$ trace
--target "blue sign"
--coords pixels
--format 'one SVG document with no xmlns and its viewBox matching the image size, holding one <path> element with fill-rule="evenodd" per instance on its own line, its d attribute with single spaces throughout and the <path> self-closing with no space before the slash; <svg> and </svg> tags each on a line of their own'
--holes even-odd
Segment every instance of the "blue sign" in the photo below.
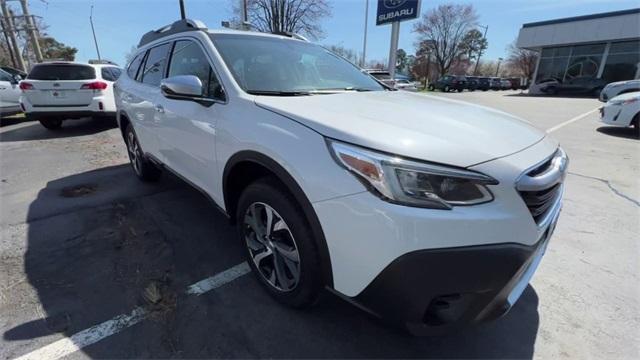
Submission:
<svg viewBox="0 0 640 360">
<path fill-rule="evenodd" d="M 420 12 L 420 0 L 378 0 L 378 4 L 376 18 L 376 25 L 382 25 L 398 21 L 402 21 L 414 19 L 418 17 Z"/>
</svg>

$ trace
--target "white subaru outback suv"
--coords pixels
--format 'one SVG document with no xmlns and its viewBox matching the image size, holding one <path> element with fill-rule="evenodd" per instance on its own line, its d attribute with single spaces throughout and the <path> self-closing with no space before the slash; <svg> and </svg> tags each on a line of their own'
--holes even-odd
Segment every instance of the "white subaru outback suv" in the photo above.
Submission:
<svg viewBox="0 0 640 360">
<path fill-rule="evenodd" d="M 209 31 L 200 21 L 183 20 L 143 36 L 135 57 L 115 86 L 118 118 L 135 173 L 144 181 L 156 180 L 164 168 L 178 175 L 208 196 L 237 225 L 239 241 L 245 243 L 248 262 L 263 287 L 279 301 L 298 308 L 313 303 L 323 287 L 354 303 L 374 315 L 405 327 L 415 334 L 439 333 L 466 324 L 497 318 L 508 311 L 523 292 L 544 253 L 560 213 L 568 158 L 557 142 L 525 122 L 504 113 L 458 101 L 390 90 L 356 67 L 322 47 L 293 37 L 227 30 Z"/>
<path fill-rule="evenodd" d="M 113 84 L 121 74 L 121 69 L 116 66 L 108 64 L 87 64 L 55 61 L 35 65 L 28 75 L 26 79 L 20 82 L 20 88 L 22 92 L 20 99 L 21 106 L 28 120 L 38 120 L 46 128 L 51 130 L 60 129 L 64 120 L 88 117 L 113 118 L 116 110 L 113 92 Z"/>
</svg>

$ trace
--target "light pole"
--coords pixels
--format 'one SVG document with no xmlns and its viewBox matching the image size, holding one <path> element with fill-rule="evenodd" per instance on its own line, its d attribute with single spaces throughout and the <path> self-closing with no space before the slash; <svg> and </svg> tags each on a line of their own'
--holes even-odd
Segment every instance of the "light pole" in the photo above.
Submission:
<svg viewBox="0 0 640 360">
<path fill-rule="evenodd" d="M 368 18 L 369 0 L 366 0 L 365 7 L 364 29 L 363 50 L 362 54 L 361 67 L 364 68 L 366 63 L 367 38 L 368 26 Z"/>
<path fill-rule="evenodd" d="M 99 62 L 100 60 L 101 62 L 101 57 L 100 53 L 96 36 L 93 22 L 92 18 L 93 10 L 93 5 L 91 5 L 90 20 L 91 27 L 93 35 L 94 42 L 96 49 Z"/>
<path fill-rule="evenodd" d="M 473 75 L 477 75 L 478 66 L 482 55 L 482 49 L 479 49 L 478 56 L 476 62 Z M 479 25 L 479 27 L 484 28 L 483 41 L 484 39 L 486 43 L 486 36 L 488 29 L 488 24 L 487 26 Z"/>
<path fill-rule="evenodd" d="M 498 62 L 496 70 L 495 77 L 498 77 L 501 61 L 505 60 L 504 59 L 500 57 L 499 59 L 498 57 Z"/>
</svg>

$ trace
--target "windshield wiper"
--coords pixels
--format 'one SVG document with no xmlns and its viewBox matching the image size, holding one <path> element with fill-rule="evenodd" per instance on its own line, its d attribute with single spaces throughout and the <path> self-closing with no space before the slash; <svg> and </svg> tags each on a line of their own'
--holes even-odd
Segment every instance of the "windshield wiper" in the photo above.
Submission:
<svg viewBox="0 0 640 360">
<path fill-rule="evenodd" d="M 247 93 L 254 95 L 278 96 L 309 96 L 313 94 L 312 92 L 306 91 L 282 91 L 260 90 L 247 90 Z"/>
</svg>

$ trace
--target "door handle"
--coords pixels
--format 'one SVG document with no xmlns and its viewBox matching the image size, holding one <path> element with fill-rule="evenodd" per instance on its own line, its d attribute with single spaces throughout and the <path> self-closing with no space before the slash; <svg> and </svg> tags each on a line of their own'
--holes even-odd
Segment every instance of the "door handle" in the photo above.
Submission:
<svg viewBox="0 0 640 360">
<path fill-rule="evenodd" d="M 163 106 L 158 104 L 159 105 L 155 105 L 155 109 L 157 113 L 163 114 L 165 111 Z"/>
</svg>

